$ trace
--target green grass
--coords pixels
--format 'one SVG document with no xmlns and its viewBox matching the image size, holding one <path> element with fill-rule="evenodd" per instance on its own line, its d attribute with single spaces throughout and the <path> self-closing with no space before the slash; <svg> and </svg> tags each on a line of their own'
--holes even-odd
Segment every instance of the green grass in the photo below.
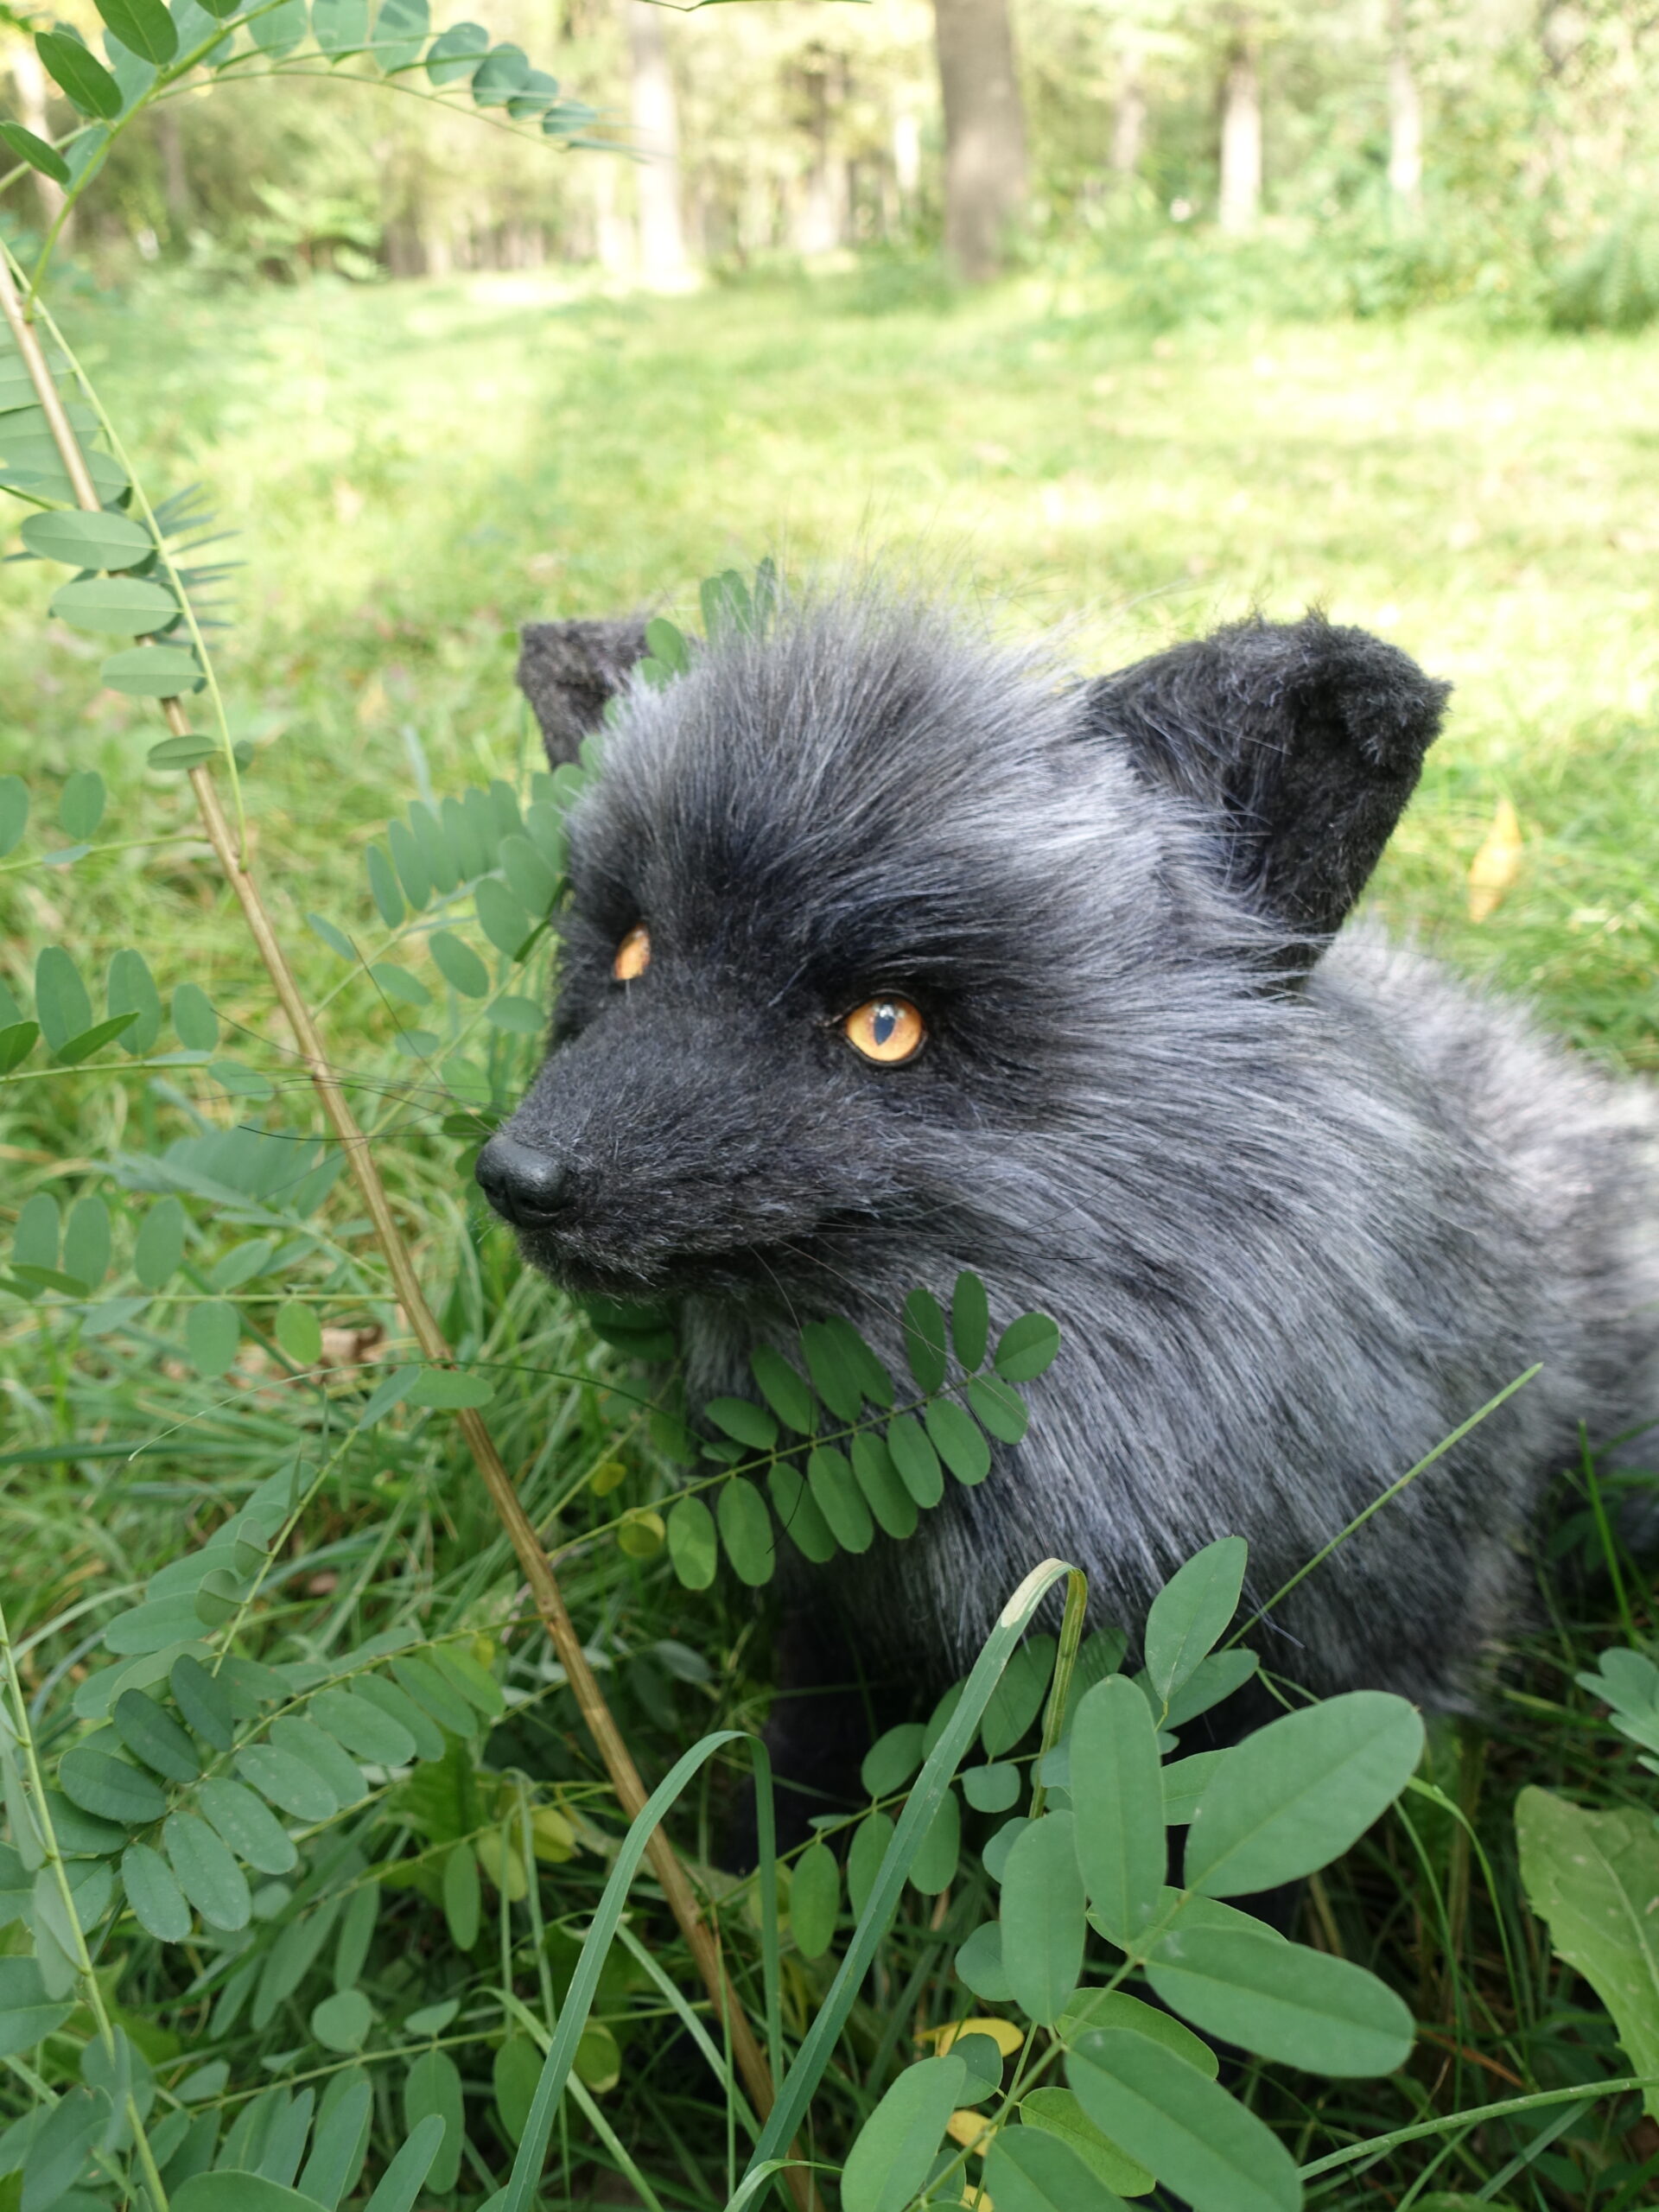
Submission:
<svg viewBox="0 0 1659 2212">
<path fill-rule="evenodd" d="M 875 555 L 937 575 L 1015 632 L 1067 623 L 1079 665 L 1103 668 L 1254 607 L 1284 616 L 1310 603 L 1395 638 L 1459 687 L 1447 731 L 1376 884 L 1378 906 L 1465 969 L 1534 995 L 1556 1027 L 1626 1065 L 1659 1067 L 1658 443 L 1649 404 L 1659 340 L 1497 338 L 1454 321 L 1145 333 L 1123 324 L 1103 290 L 1028 282 L 959 302 L 884 274 L 657 299 L 590 297 L 532 280 L 197 296 L 163 284 L 74 304 L 66 321 L 154 496 L 200 479 L 246 558 L 219 661 L 235 727 L 260 747 L 247 786 L 259 861 L 286 939 L 341 1058 L 361 1073 L 385 1166 L 457 1344 L 509 1375 L 498 1424 L 531 1504 L 569 1543 L 659 1482 L 588 1342 L 493 1233 L 476 1243 L 439 1099 L 400 1080 L 387 1010 L 305 928 L 313 909 L 377 941 L 360 849 L 428 772 L 438 792 L 525 767 L 531 741 L 512 690 L 512 627 L 531 616 L 685 607 L 700 575 L 775 550 L 802 568 Z M 1435 2034 L 1401 2082 L 1273 2090 L 1268 2108 L 1319 2145 L 1510 2093 L 1624 2070 L 1605 2026 L 1519 1905 L 1507 1808 L 1522 1780 L 1641 1803 L 1652 1788 L 1595 1730 L 1570 1675 L 1618 1630 L 1592 1614 L 1535 1639 L 1486 1728 L 1438 1732 L 1434 1770 L 1493 1856 L 1492 1886 L 1453 1821 L 1433 1811 L 1376 1836 L 1310 1904 L 1325 1939 L 1389 1973 Z M 54 1454 L 2 1465 L 13 1635 L 140 1581 L 290 1448 L 291 1428 L 249 1390 L 204 1389 L 176 1351 L 181 1304 L 136 1359 L 74 1341 L 40 1308 L 0 1313 L 10 1449 Z M 95 647 L 45 623 L 43 571 L 21 565 L 0 581 L 0 772 L 24 775 L 43 814 L 70 769 L 99 767 L 112 791 L 103 839 L 155 841 L 59 869 L 0 871 L 5 975 L 21 986 L 41 942 L 67 943 L 94 974 L 116 945 L 141 944 L 163 983 L 198 980 L 267 1067 L 286 1041 L 181 783 L 144 771 L 151 717 L 96 685 Z M 340 1645 L 396 1621 L 500 1630 L 515 1611 L 509 1558 L 442 1424 L 352 1457 L 305 1524 L 306 1555 L 271 1624 Z M 702 1727 L 754 1720 L 766 1700 L 765 1648 L 745 1607 L 694 1599 L 607 1543 L 575 1551 L 562 1571 L 650 1778 Z M 189 1089 L 90 1074 L 9 1086 L 0 1096 L 0 1237 L 32 1189 L 77 1190 L 114 1151 L 153 1147 L 188 1127 Z M 631 2068 L 607 2109 L 670 2206 L 721 2203 L 724 2126 L 640 1988 L 617 1983 L 609 2002 Z M 878 2093 L 917 2016 L 944 2017 L 948 1939 L 908 1913 L 823 2101 L 830 2142 Z M 1609 2212 L 1646 2200 L 1616 2170 L 1652 2150 L 1592 2113 L 1505 2192 L 1517 2204 Z M 505 1751 L 603 1822 L 604 1792 L 561 1697 L 539 1689 Z M 1505 796 L 1526 835 L 1521 872 L 1491 919 L 1467 919 L 1468 863 Z M 314 1276 L 330 1317 L 400 1327 L 374 1268 L 349 1258 Z M 1498 2126 L 1450 2152 L 1430 2186 L 1478 2188 L 1527 2139 Z M 382 1961 L 377 1996 L 390 2010 L 441 1970 L 417 1923 L 405 1955 Z M 1399 2201 L 1432 2155 L 1408 2153 L 1324 2201 L 1343 2207 Z M 29 1683 L 83 1659 L 96 1607 L 37 1646 Z M 582 1926 L 603 1865 L 579 1859 L 549 1909 Z M 152 1960 L 123 1996 L 188 2013 Z M 785 1997 L 797 2032 L 826 1975 L 795 1964 Z M 620 1449 L 629 1486 L 601 1504 L 586 1478 Z M 717 1792 L 680 1831 L 705 1853 L 720 1815 Z M 582 2152 L 548 2202 L 588 2202 Z M 302 1090 L 278 1110 L 308 1127 Z M 340 1244 L 363 1242 L 337 1203 Z M 105 1448 L 150 1438 L 140 1459 Z"/>
<path fill-rule="evenodd" d="M 1103 667 L 1253 607 L 1282 616 L 1311 603 L 1393 636 L 1459 687 L 1448 728 L 1377 888 L 1385 912 L 1468 968 L 1531 991 L 1571 1033 L 1651 1065 L 1659 1020 L 1652 853 L 1659 813 L 1659 638 L 1654 582 L 1659 449 L 1645 397 L 1659 347 L 1654 340 L 1497 338 L 1450 321 L 1179 333 L 1148 341 L 1080 286 L 1020 285 L 955 305 L 860 277 L 671 300 L 570 298 L 529 280 L 193 297 L 172 289 L 78 308 L 70 320 L 153 486 L 203 480 L 247 561 L 223 667 L 238 715 L 280 738 L 261 762 L 262 810 L 310 897 L 350 868 L 349 849 L 411 785 L 403 728 L 416 730 L 438 776 L 510 763 L 518 747 L 507 631 L 524 617 L 673 604 L 714 568 L 779 548 L 804 566 L 876 553 L 940 573 L 1020 630 L 1070 623 L 1079 663 Z M 142 716 L 107 693 L 89 702 L 86 658 L 59 632 L 42 664 L 38 570 L 7 585 L 0 698 L 37 772 L 95 761 L 130 789 Z M 1494 920 L 1476 930 L 1463 921 L 1463 873 L 1502 794 L 1518 807 L 1529 847 L 1519 883 Z"/>
</svg>

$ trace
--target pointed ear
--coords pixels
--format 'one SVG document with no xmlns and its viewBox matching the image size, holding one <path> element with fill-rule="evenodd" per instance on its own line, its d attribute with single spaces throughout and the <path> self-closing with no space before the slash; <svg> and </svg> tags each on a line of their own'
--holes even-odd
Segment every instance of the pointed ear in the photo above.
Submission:
<svg viewBox="0 0 1659 2212">
<path fill-rule="evenodd" d="M 645 654 L 645 617 L 605 620 L 575 620 L 563 622 L 527 624 L 523 627 L 517 679 L 541 727 L 550 762 L 556 766 L 575 760 L 582 739 L 599 725 L 607 702 L 620 688 L 628 672 Z"/>
<path fill-rule="evenodd" d="M 1451 686 L 1427 677 L 1407 654 L 1357 628 L 1333 626 L 1313 613 L 1294 626 L 1248 621 L 1142 661 L 1086 687 L 1089 728 L 1126 744 L 1142 778 L 1212 809 L 1221 829 L 1226 878 L 1261 913 L 1281 921 L 1300 942 L 1288 957 L 1310 966 L 1358 898 L 1416 784 L 1427 747 L 1437 734 Z"/>
</svg>

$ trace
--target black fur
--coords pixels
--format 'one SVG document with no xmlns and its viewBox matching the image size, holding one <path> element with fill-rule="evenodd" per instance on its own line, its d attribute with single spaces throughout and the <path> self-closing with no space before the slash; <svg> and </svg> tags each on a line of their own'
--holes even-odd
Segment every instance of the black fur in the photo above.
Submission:
<svg viewBox="0 0 1659 2212">
<path fill-rule="evenodd" d="M 865 1659 L 936 1682 L 966 1665 L 1017 1580 L 1048 1554 L 1087 1568 L 1096 1615 L 1136 1630 L 1151 1592 L 1199 1544 L 1235 1531 L 1251 1542 L 1250 1599 L 1263 1599 L 1460 1422 L 1535 1361 L 1542 1375 L 1338 1549 L 1275 1615 L 1259 1641 L 1269 1662 L 1320 1692 L 1376 1684 L 1443 1707 L 1466 1701 L 1479 1648 L 1516 1615 L 1518 1552 L 1550 1471 L 1576 1453 L 1579 1423 L 1604 1436 L 1659 1416 L 1659 1120 L 1650 1090 L 1612 1081 L 1424 961 L 1343 922 L 1411 790 L 1446 694 L 1392 647 L 1323 622 L 1243 626 L 1087 685 L 986 643 L 937 611 L 868 592 L 785 609 L 769 639 L 723 638 L 662 692 L 623 678 L 620 725 L 570 824 L 573 888 L 552 1051 L 486 1167 L 532 1261 L 570 1287 L 670 1297 L 680 1306 L 694 1396 L 747 1388 L 747 1351 L 815 1314 L 846 1311 L 897 1369 L 902 1294 L 977 1268 L 999 1319 L 1045 1306 L 1066 1335 L 1026 1438 L 973 1492 L 954 1489 L 913 1538 L 791 1580 L 798 1617 L 835 1605 Z M 840 1034 L 841 1017 L 880 990 L 912 997 L 931 1033 L 914 1064 L 873 1067 Z M 544 630 L 531 690 L 558 758 L 594 704 L 589 647 L 574 705 Z M 616 943 L 643 920 L 653 959 L 638 982 L 611 980 Z"/>
</svg>

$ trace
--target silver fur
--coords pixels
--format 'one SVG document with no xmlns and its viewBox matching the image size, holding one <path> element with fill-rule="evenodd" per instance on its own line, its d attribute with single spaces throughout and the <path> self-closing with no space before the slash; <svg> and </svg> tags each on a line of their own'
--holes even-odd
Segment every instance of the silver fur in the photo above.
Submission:
<svg viewBox="0 0 1659 2212">
<path fill-rule="evenodd" d="M 1373 1684 L 1444 1707 L 1466 1701 L 1480 1645 L 1516 1616 L 1519 1552 L 1547 1481 L 1580 1446 L 1659 1419 L 1659 1111 L 1647 1087 L 1612 1079 L 1424 960 L 1353 925 L 1325 948 L 1409 791 L 1445 695 L 1402 656 L 1354 631 L 1249 625 L 1088 687 L 874 589 L 788 609 L 768 640 L 725 639 L 663 692 L 628 680 L 601 778 L 571 821 L 573 896 L 553 1049 L 506 1136 L 556 1169 L 555 1198 L 517 1206 L 528 1256 L 572 1287 L 672 1297 L 682 1309 L 693 1395 L 745 1388 L 749 1347 L 817 1313 L 846 1312 L 897 1368 L 902 1294 L 976 1268 L 1001 1319 L 1039 1306 L 1062 1324 L 1063 1356 L 1031 1395 L 1032 1430 L 975 1491 L 952 1490 L 915 1536 L 793 1582 L 809 1611 L 830 1590 L 856 1637 L 933 1680 L 965 1667 L 1022 1573 L 1053 1553 L 1087 1568 L 1096 1617 L 1137 1629 L 1151 1592 L 1204 1541 L 1236 1531 L 1250 1541 L 1250 1593 L 1263 1599 L 1480 1405 L 1535 1362 L 1540 1376 L 1335 1553 L 1276 1613 L 1263 1657 L 1319 1693 Z M 933 1032 L 912 1065 L 872 1068 L 840 1036 L 837 1018 L 879 989 L 912 996 Z M 639 982 L 610 981 L 613 946 L 644 919 L 654 954 Z"/>
</svg>

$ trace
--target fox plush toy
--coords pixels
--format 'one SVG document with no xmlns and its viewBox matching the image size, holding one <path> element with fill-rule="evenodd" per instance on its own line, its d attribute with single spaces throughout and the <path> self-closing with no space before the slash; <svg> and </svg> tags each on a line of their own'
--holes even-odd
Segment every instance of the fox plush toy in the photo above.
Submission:
<svg viewBox="0 0 1659 2212">
<path fill-rule="evenodd" d="M 1447 695 L 1392 645 L 1323 620 L 1243 623 L 1091 681 L 996 645 L 950 613 L 871 585 L 784 605 L 763 634 L 723 634 L 661 690 L 630 674 L 645 648 L 639 622 L 549 624 L 525 632 L 520 678 L 559 761 L 616 699 L 600 772 L 569 817 L 570 890 L 550 1050 L 526 1098 L 480 1156 L 478 1179 L 534 1263 L 570 1290 L 670 1300 L 678 1310 L 692 1397 L 747 1391 L 749 1351 L 817 1316 L 843 1313 L 894 1363 L 904 1293 L 976 1270 L 1001 1319 L 1039 1306 L 1062 1325 L 1064 1353 L 1033 1396 L 1030 1431 L 979 1487 L 951 1491 L 912 1539 L 801 1574 L 787 1611 L 826 1624 L 891 1680 L 939 1684 L 965 1669 L 1022 1573 L 1050 1554 L 1087 1569 L 1094 1614 L 1135 1632 L 1167 1573 L 1209 1539 L 1243 1534 L 1259 1603 L 1524 1370 L 1538 1374 L 1334 1551 L 1255 1632 L 1265 1663 L 1319 1694 L 1379 1686 L 1443 1709 L 1467 1702 L 1481 1645 L 1520 1614 L 1522 1545 L 1551 1475 L 1592 1442 L 1659 1422 L 1659 1111 L 1652 1090 L 1570 1057 L 1529 1021 L 1348 916 L 1412 791 Z"/>
</svg>

